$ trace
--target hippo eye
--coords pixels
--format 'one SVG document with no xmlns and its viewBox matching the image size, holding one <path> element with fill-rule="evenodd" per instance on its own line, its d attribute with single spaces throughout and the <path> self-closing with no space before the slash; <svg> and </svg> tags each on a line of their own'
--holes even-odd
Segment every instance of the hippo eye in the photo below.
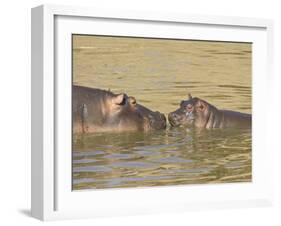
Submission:
<svg viewBox="0 0 281 226">
<path fill-rule="evenodd" d="M 190 109 L 191 111 L 193 107 L 192 104 L 188 104 L 187 106 L 186 104 L 186 109 L 190 111 Z"/>
</svg>

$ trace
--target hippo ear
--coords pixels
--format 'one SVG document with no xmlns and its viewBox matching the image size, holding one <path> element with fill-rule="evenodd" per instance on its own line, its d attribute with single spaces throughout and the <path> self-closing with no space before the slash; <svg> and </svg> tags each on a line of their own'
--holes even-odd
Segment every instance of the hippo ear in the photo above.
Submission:
<svg viewBox="0 0 281 226">
<path fill-rule="evenodd" d="M 188 94 L 188 100 L 191 100 L 192 98 L 191 94 L 189 92 Z"/>
<path fill-rule="evenodd" d="M 132 105 L 136 105 L 136 103 L 137 103 L 135 98 L 131 96 L 130 95 L 129 100 L 130 104 Z"/>
<path fill-rule="evenodd" d="M 121 93 L 123 94 L 119 94 L 113 97 L 112 99 L 112 103 L 117 105 L 121 105 L 125 103 L 126 99 L 125 101 L 125 94 Z"/>
</svg>

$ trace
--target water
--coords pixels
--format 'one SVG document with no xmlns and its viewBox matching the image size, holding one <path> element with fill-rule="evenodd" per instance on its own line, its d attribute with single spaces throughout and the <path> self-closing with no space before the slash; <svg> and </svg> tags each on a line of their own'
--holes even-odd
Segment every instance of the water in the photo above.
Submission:
<svg viewBox="0 0 281 226">
<path fill-rule="evenodd" d="M 86 36 L 74 35 L 73 40 L 73 80 L 74 84 L 110 90 L 117 93 L 123 92 L 136 97 L 138 103 L 166 114 L 177 109 L 181 100 L 186 99 L 188 93 L 203 99 L 216 106 L 220 109 L 227 109 L 251 113 L 251 43 L 235 43 L 200 41 L 186 41 L 153 39 Z M 73 189 L 83 189 L 171 185 L 234 182 L 246 182 L 251 181 L 251 130 L 233 130 L 195 131 L 182 128 L 172 128 L 168 127 L 167 130 L 148 133 L 137 132 L 133 133 L 99 133 L 73 137 Z"/>
</svg>

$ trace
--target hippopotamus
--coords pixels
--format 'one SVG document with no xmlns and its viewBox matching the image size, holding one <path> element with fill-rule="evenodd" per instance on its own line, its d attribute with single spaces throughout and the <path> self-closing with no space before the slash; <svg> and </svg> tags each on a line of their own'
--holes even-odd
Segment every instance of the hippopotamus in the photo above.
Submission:
<svg viewBox="0 0 281 226">
<path fill-rule="evenodd" d="M 73 133 L 89 133 L 107 131 L 144 131 L 166 129 L 166 120 L 165 115 L 157 111 L 155 112 L 137 103 L 136 99 L 124 93 L 116 94 L 110 91 L 74 85 L 73 88 L 72 105 L 73 119 Z"/>
<path fill-rule="evenodd" d="M 226 110 L 220 110 L 214 106 L 207 102 L 203 100 L 196 97 L 193 98 L 189 93 L 188 100 L 185 100 L 180 103 L 180 108 L 168 114 L 168 119 L 172 127 L 181 126 L 210 129 L 215 128 L 251 128 L 251 114 L 243 113 L 234 111 Z"/>
</svg>

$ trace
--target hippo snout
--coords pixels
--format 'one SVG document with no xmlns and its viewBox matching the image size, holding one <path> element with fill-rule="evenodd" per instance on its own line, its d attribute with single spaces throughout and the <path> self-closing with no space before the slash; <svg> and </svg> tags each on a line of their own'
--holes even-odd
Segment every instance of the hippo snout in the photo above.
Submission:
<svg viewBox="0 0 281 226">
<path fill-rule="evenodd" d="M 168 114 L 168 118 L 172 120 L 176 120 L 180 118 L 179 115 L 175 114 L 177 113 L 172 112 Z"/>
<path fill-rule="evenodd" d="M 161 120 L 166 122 L 166 118 L 164 114 L 159 112 L 158 110 L 156 113 L 160 119 Z"/>
<path fill-rule="evenodd" d="M 166 128 L 166 118 L 164 114 L 160 113 L 160 118 L 162 122 L 162 127 L 165 128 Z"/>
<path fill-rule="evenodd" d="M 161 114 L 160 116 L 162 120 L 166 122 L 166 118 L 164 114 Z"/>
<path fill-rule="evenodd" d="M 193 113 L 194 112 L 187 112 L 181 111 L 177 110 L 179 111 L 175 111 L 168 114 L 168 118 L 169 122 L 172 127 L 176 127 L 181 125 L 192 126 L 194 125 L 195 117 Z"/>
<path fill-rule="evenodd" d="M 179 124 L 180 116 L 174 112 L 172 112 L 168 114 L 168 119 L 172 127 L 173 126 L 177 126 Z"/>
<path fill-rule="evenodd" d="M 166 127 L 166 119 L 165 115 L 157 111 L 153 115 L 149 115 L 150 122 L 150 126 L 154 129 L 165 129 Z"/>
</svg>

